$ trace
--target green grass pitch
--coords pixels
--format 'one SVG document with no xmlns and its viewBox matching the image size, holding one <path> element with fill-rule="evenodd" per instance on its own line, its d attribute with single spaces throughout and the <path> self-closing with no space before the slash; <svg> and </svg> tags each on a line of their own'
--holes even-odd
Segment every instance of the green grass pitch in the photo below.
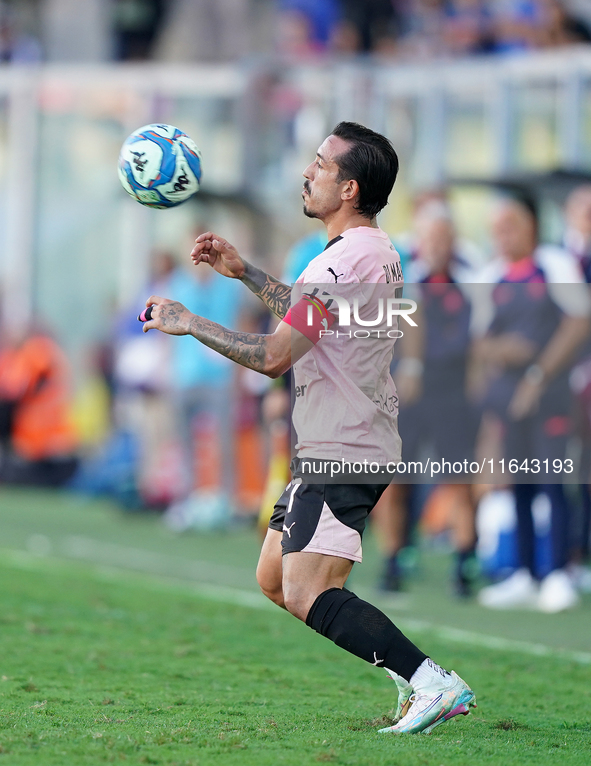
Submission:
<svg viewBox="0 0 591 766">
<path fill-rule="evenodd" d="M 92 539 L 133 540 L 147 552 L 151 547 L 178 552 L 179 561 L 201 543 L 193 536 L 172 538 L 152 519 L 124 523 L 99 505 L 79 507 L 59 497 L 0 491 L 0 517 L 5 527 L 5 544 L 0 555 L 0 766 L 55 766 L 117 763 L 192 766 L 213 764 L 254 766 L 329 763 L 356 766 L 499 766 L 591 763 L 591 667 L 566 656 L 537 656 L 445 640 L 436 631 L 410 635 L 443 665 L 457 670 L 476 689 L 479 708 L 470 716 L 453 720 L 429 736 L 392 737 L 376 734 L 394 708 L 394 686 L 383 672 L 349 656 L 277 608 L 267 607 L 253 593 L 250 607 L 230 603 L 234 590 L 200 585 L 174 571 L 173 577 L 98 567 L 91 561 L 71 561 L 59 551 L 58 540 L 69 531 L 94 535 Z M 212 573 L 221 561 L 216 547 L 237 548 L 241 535 L 206 539 Z M 25 551 L 18 534 L 35 530 L 32 548 L 50 539 L 54 550 L 43 556 Z M 256 550 L 256 538 L 244 534 L 240 547 L 246 560 Z M 587 610 L 580 610 L 579 624 L 586 628 Z M 468 613 L 481 614 L 475 605 Z"/>
</svg>

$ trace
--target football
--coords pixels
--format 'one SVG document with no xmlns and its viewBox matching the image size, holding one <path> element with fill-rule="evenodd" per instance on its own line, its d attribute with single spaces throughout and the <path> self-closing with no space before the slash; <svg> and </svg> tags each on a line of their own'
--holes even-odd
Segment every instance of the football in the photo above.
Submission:
<svg viewBox="0 0 591 766">
<path fill-rule="evenodd" d="M 201 175 L 201 153 L 192 139 L 179 129 L 169 124 L 150 124 L 136 130 L 124 142 L 119 155 L 118 168 L 119 177 L 124 189 L 135 199 L 143 205 L 158 209 L 174 207 L 186 201 L 199 190 Z"/>
</svg>

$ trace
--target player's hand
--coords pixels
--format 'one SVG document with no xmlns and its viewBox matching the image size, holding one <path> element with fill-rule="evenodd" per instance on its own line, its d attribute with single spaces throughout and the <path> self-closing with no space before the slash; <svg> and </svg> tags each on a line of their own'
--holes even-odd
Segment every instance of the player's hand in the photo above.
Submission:
<svg viewBox="0 0 591 766">
<path fill-rule="evenodd" d="M 537 347 L 520 333 L 510 332 L 494 337 L 486 337 L 474 342 L 473 351 L 475 357 L 490 366 L 495 366 L 504 369 L 523 366 L 531 362 L 537 351 Z"/>
<path fill-rule="evenodd" d="M 394 379 L 398 396 L 399 403 L 405 405 L 411 405 L 418 401 L 421 397 L 423 392 L 423 363 L 420 358 L 411 356 L 403 356 L 400 360 L 394 374 Z"/>
<path fill-rule="evenodd" d="M 195 239 L 195 245 L 190 256 L 194 264 L 207 263 L 213 267 L 221 275 L 232 278 L 241 278 L 245 270 L 245 264 L 235 247 L 225 240 L 212 232 L 205 232 Z"/>
<path fill-rule="evenodd" d="M 156 329 L 171 335 L 185 335 L 190 333 L 190 327 L 191 321 L 194 315 L 185 308 L 181 303 L 157 296 L 151 296 L 146 302 L 147 307 L 152 307 L 150 320 L 145 322 L 143 328 L 143 332 L 147 332 L 152 329 Z"/>
<path fill-rule="evenodd" d="M 538 408 L 543 388 L 541 384 L 523 378 L 517 387 L 509 404 L 508 411 L 511 418 L 516 421 L 522 420 L 535 412 Z"/>
</svg>

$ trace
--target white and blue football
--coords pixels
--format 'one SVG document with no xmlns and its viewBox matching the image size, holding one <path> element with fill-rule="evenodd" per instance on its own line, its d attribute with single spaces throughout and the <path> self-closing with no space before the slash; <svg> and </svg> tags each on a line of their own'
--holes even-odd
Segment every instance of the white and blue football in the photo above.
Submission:
<svg viewBox="0 0 591 766">
<path fill-rule="evenodd" d="M 173 126 L 165 124 L 150 124 L 135 131 L 125 140 L 120 152 L 118 166 L 119 177 L 124 189 L 135 199 L 143 205 L 154 208 L 170 208 L 183 203 L 199 190 L 201 176 L 201 153 L 193 141 L 184 132 Z"/>
</svg>

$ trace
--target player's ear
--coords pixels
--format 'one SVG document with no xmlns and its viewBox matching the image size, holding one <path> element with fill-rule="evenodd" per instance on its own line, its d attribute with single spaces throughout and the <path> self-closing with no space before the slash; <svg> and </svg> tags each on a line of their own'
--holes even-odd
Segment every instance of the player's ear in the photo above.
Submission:
<svg viewBox="0 0 591 766">
<path fill-rule="evenodd" d="M 351 201 L 356 197 L 359 192 L 359 186 L 357 181 L 353 179 L 349 179 L 346 183 L 341 193 L 341 199 L 344 201 Z"/>
</svg>

